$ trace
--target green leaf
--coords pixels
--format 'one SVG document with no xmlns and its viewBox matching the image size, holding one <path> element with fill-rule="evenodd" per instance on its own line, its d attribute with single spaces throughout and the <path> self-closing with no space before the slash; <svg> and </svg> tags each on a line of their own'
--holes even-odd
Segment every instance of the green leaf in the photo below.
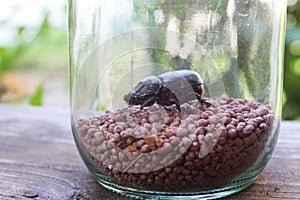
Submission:
<svg viewBox="0 0 300 200">
<path fill-rule="evenodd" d="M 37 106 L 41 106 L 42 104 L 42 99 L 44 91 L 44 88 L 41 84 L 37 89 L 35 93 L 31 98 L 29 101 L 30 105 Z"/>
</svg>

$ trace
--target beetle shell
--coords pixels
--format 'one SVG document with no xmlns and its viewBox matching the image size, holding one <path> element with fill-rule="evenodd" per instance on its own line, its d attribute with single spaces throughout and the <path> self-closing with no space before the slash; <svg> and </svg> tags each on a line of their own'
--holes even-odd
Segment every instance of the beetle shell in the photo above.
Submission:
<svg viewBox="0 0 300 200">
<path fill-rule="evenodd" d="M 169 106 L 173 104 L 177 104 L 178 109 L 180 104 L 197 99 L 200 100 L 204 93 L 203 84 L 203 80 L 200 75 L 196 72 L 189 70 L 180 70 L 178 71 L 168 72 L 163 74 L 159 76 L 160 79 L 163 83 L 163 87 L 159 94 L 160 96 L 158 99 L 157 103 L 163 105 Z"/>
<path fill-rule="evenodd" d="M 187 80 L 190 84 L 191 85 L 199 84 L 203 84 L 204 82 L 200 75 L 196 72 L 189 70 L 179 70 L 177 71 L 167 72 L 158 76 L 163 82 L 165 84 L 175 82 L 174 80 L 179 80 L 183 78 Z M 178 83 L 177 81 L 176 83 Z"/>
</svg>

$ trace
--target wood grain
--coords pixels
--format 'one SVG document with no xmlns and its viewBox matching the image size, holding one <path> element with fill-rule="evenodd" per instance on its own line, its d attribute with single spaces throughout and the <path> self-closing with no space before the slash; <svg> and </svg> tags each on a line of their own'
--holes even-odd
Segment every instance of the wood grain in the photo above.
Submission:
<svg viewBox="0 0 300 200">
<path fill-rule="evenodd" d="M 70 114 L 66 111 L 40 108 L 16 106 L 0 105 L 0 200 L 9 199 L 44 199 L 73 200 L 77 199 L 90 200 L 96 199 L 105 200 L 127 200 L 131 199 L 114 193 L 103 188 L 95 181 L 81 160 L 74 144 L 70 128 L 69 118 Z M 266 168 L 253 185 L 241 192 L 223 199 L 241 200 L 240 199 L 262 200 L 285 199 L 300 199 L 300 122 L 283 122 L 281 128 L 279 139 L 274 153 Z"/>
</svg>

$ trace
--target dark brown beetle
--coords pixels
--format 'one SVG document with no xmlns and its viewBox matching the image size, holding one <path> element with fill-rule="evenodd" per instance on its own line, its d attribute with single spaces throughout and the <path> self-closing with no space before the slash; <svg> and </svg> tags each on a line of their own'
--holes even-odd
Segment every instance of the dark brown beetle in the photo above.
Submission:
<svg viewBox="0 0 300 200">
<path fill-rule="evenodd" d="M 144 79 L 139 82 L 132 91 L 124 96 L 124 100 L 130 105 L 141 105 L 141 108 L 153 105 L 155 103 L 165 106 L 170 106 L 174 104 L 180 111 L 180 105 L 186 102 L 193 100 L 197 100 L 202 101 L 202 97 L 204 93 L 203 85 L 203 81 L 200 75 L 196 72 L 188 70 L 179 70 L 165 73 L 158 76 L 151 76 Z"/>
</svg>

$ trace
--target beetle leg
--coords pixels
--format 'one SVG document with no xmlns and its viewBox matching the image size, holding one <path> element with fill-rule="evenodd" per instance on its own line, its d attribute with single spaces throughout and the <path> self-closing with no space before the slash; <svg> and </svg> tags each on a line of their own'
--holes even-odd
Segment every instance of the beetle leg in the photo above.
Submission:
<svg viewBox="0 0 300 200">
<path fill-rule="evenodd" d="M 181 108 L 179 104 L 173 103 L 175 104 L 173 104 L 170 106 L 165 105 L 162 107 L 166 108 L 164 109 L 170 112 L 179 111 L 180 113 L 181 109 Z"/>
<path fill-rule="evenodd" d="M 207 106 L 211 106 L 214 105 L 210 102 L 209 102 L 207 98 L 202 98 L 199 100 L 202 104 L 206 104 Z"/>
<path fill-rule="evenodd" d="M 176 109 L 177 108 L 180 113 L 181 111 L 181 109 L 180 104 L 177 103 L 176 105 Z"/>
<path fill-rule="evenodd" d="M 196 93 L 195 92 L 196 97 L 200 103 L 201 102 L 202 102 L 203 99 L 202 98 L 200 94 Z"/>
<path fill-rule="evenodd" d="M 141 108 L 142 110 L 145 106 L 146 107 L 150 106 L 154 104 L 156 100 L 156 96 L 154 96 L 149 98 L 141 104 Z"/>
</svg>

